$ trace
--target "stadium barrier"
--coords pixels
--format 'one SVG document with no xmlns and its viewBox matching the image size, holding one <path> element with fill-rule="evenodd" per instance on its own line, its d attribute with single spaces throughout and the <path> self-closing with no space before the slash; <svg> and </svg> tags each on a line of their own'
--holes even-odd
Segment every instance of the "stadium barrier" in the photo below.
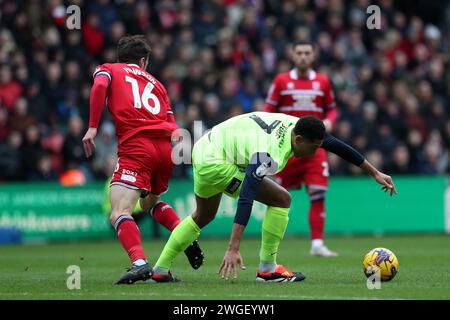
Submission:
<svg viewBox="0 0 450 320">
<path fill-rule="evenodd" d="M 376 235 L 406 233 L 450 233 L 450 189 L 444 176 L 428 177 L 416 176 L 412 177 L 394 177 L 399 194 L 391 198 L 380 190 L 380 186 L 367 177 L 357 177 L 347 178 L 333 177 L 330 182 L 326 203 L 326 232 L 330 235 L 343 235 L 366 234 Z M 98 183 L 75 187 L 64 187 L 58 184 L 35 184 L 5 184 L 0 186 L 0 228 L 15 228 L 21 230 L 23 242 L 38 242 L 92 239 L 107 239 L 116 237 L 102 208 L 104 197 L 104 185 Z M 291 192 L 293 199 L 288 228 L 286 232 L 286 236 L 309 235 L 308 216 L 308 199 L 304 190 L 296 190 Z M 193 211 L 195 204 L 192 180 L 176 180 L 171 182 L 169 191 L 162 199 L 173 205 L 182 218 Z M 224 196 L 215 220 L 202 231 L 202 237 L 229 237 L 232 225 L 237 201 Z M 265 209 L 264 205 L 255 202 L 250 222 L 245 232 L 246 236 L 259 236 Z M 146 218 L 140 226 L 143 237 L 149 238 L 159 234 L 165 236 L 169 233 L 165 229 L 155 233 L 151 220 Z"/>
</svg>

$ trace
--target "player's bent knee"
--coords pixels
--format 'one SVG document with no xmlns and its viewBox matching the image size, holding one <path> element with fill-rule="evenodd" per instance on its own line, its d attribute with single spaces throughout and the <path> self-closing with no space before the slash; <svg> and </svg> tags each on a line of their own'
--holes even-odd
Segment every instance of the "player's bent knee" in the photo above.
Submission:
<svg viewBox="0 0 450 320">
<path fill-rule="evenodd" d="M 192 218 L 199 228 L 202 228 L 208 224 L 213 220 L 214 220 L 216 213 L 210 214 L 201 214 L 197 211 L 196 211 L 192 214 Z"/>
<path fill-rule="evenodd" d="M 290 194 L 287 190 L 283 190 L 283 191 L 279 193 L 279 204 L 276 206 L 283 208 L 289 208 L 291 204 L 292 198 Z"/>
<path fill-rule="evenodd" d="M 123 212 L 115 211 L 113 210 L 110 215 L 110 222 L 113 226 L 114 225 L 116 221 L 119 217 L 119 216 L 124 215 L 130 215 L 130 217 L 132 213 L 130 212 Z"/>
<path fill-rule="evenodd" d="M 155 206 L 160 200 L 160 196 L 149 193 L 146 197 L 138 199 L 141 207 L 144 212 L 146 212 Z"/>
</svg>

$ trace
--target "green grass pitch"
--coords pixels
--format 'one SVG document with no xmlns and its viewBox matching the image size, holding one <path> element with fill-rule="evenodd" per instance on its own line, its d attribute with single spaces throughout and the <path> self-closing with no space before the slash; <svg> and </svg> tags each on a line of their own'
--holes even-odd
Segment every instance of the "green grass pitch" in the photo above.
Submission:
<svg viewBox="0 0 450 320">
<path fill-rule="evenodd" d="M 184 255 L 178 256 L 173 267 L 173 273 L 182 278 L 183 282 L 168 284 L 151 284 L 140 282 L 131 285 L 113 286 L 112 282 L 122 275 L 129 263 L 128 259 L 119 242 L 85 242 L 70 244 L 61 244 L 26 246 L 0 246 L 0 299 L 171 299 L 175 300 L 216 299 L 250 299 L 254 300 L 287 299 L 450 299 L 450 236 L 407 236 L 331 238 L 326 241 L 330 248 L 339 252 L 340 256 L 336 258 L 319 258 L 309 256 L 309 240 L 305 238 L 287 238 L 281 244 L 278 261 L 291 269 L 304 272 L 307 278 L 304 282 L 275 284 L 255 282 L 255 274 L 258 262 L 259 239 L 244 239 L 240 249 L 247 267 L 246 271 L 239 270 L 238 279 L 226 282 L 218 276 L 217 271 L 227 245 L 228 240 L 217 240 L 199 239 L 206 255 L 205 264 L 198 270 L 191 269 Z M 399 272 L 393 281 L 382 284 L 380 290 L 369 290 L 366 285 L 366 279 L 362 271 L 362 261 L 364 254 L 374 247 L 385 247 L 391 249 L 399 259 Z M 66 285 L 67 277 L 66 270 L 69 265 L 79 265 L 81 272 L 81 290 L 69 290 Z M 164 241 L 146 241 L 144 245 L 150 261 L 154 263 L 164 244 Z"/>
</svg>

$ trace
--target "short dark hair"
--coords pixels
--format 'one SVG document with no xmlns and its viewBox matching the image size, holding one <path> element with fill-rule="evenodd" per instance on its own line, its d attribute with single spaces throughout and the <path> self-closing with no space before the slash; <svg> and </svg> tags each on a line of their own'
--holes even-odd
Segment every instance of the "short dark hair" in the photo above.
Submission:
<svg viewBox="0 0 450 320">
<path fill-rule="evenodd" d="M 119 62 L 126 63 L 138 63 L 139 59 L 145 57 L 147 60 L 151 52 L 151 48 L 143 35 L 126 35 L 119 40 L 117 47 L 117 57 Z"/>
<path fill-rule="evenodd" d="M 295 46 L 302 45 L 310 45 L 314 51 L 315 49 L 315 43 L 313 41 L 309 40 L 299 40 L 295 42 L 294 43 L 292 48 L 294 49 L 297 47 Z"/>
<path fill-rule="evenodd" d="M 315 140 L 323 140 L 325 133 L 325 126 L 321 120 L 313 116 L 306 116 L 300 118 L 297 122 L 293 130 L 296 135 L 300 135 L 305 138 L 312 141 Z"/>
</svg>

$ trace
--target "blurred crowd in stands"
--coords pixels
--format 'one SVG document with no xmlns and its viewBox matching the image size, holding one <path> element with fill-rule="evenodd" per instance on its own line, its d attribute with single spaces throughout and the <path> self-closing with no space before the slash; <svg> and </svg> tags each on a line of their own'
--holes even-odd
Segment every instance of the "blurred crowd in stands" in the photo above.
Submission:
<svg viewBox="0 0 450 320">
<path fill-rule="evenodd" d="M 289 46 L 293 41 L 311 39 L 317 44 L 316 70 L 328 74 L 333 84 L 339 116 L 333 133 L 363 151 L 374 164 L 391 174 L 443 174 L 448 172 L 450 143 L 450 8 L 446 1 L 290 0 L 160 0 L 156 1 L 122 0 L 70 1 L 52 0 L 44 1 L 32 0 L 22 1 L 2 0 L 0 6 L 0 181 L 59 181 L 67 185 L 102 179 L 111 175 L 116 161 L 116 141 L 113 122 L 108 113 L 104 112 L 99 130 L 96 153 L 92 159 L 85 159 L 81 141 L 88 123 L 90 87 L 95 66 L 107 62 L 115 62 L 115 47 L 119 38 L 126 34 L 145 34 L 153 48 L 148 70 L 167 87 L 179 127 L 192 130 L 194 121 L 202 119 L 205 130 L 234 115 L 262 109 L 267 90 L 276 73 L 288 71 L 292 66 L 289 56 Z M 66 26 L 66 9 L 71 3 L 81 7 L 81 30 L 69 30 Z M 329 162 L 331 174 L 360 174 L 358 169 L 330 154 Z M 367 7 L 374 3 L 381 7 L 381 30 L 371 30 L 366 27 Z M 188 166 L 176 166 L 174 176 L 187 176 L 190 171 Z"/>
</svg>

